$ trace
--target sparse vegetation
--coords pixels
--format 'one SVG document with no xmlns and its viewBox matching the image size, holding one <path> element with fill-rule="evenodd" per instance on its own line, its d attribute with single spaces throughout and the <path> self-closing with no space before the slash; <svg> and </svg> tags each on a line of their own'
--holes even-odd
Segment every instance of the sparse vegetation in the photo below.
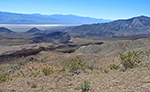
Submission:
<svg viewBox="0 0 150 92">
<path fill-rule="evenodd" d="M 90 85 L 88 81 L 84 81 L 84 83 L 81 83 L 81 85 L 74 88 L 76 90 L 82 89 L 81 90 L 83 91 L 81 92 L 85 92 L 89 90 L 91 86 Z"/>
<path fill-rule="evenodd" d="M 16 77 L 18 78 L 20 75 L 20 73 L 18 73 Z"/>
<path fill-rule="evenodd" d="M 35 74 L 34 77 L 37 77 L 38 74 Z"/>
<path fill-rule="evenodd" d="M 150 54 L 150 50 L 146 51 L 145 52 L 145 53 L 148 57 Z"/>
<path fill-rule="evenodd" d="M 7 80 L 7 76 L 5 75 L 1 75 L 0 78 L 0 83 L 3 82 L 5 82 Z"/>
<path fill-rule="evenodd" d="M 34 66 L 32 66 L 32 69 L 34 69 Z"/>
<path fill-rule="evenodd" d="M 120 64 L 118 65 L 114 64 L 110 64 L 108 67 L 112 70 L 115 69 L 116 70 L 120 68 L 120 66 L 119 68 Z"/>
<path fill-rule="evenodd" d="M 66 67 L 64 67 L 58 71 L 58 73 L 62 72 L 66 70 Z"/>
<path fill-rule="evenodd" d="M 74 72 L 80 69 L 84 71 L 85 71 L 86 68 L 92 70 L 93 70 L 93 67 L 90 67 L 88 63 L 87 65 L 87 62 L 83 62 L 80 58 L 80 57 L 77 56 L 75 59 L 71 59 L 71 60 L 64 61 L 66 67 L 68 68 L 70 72 Z"/>
<path fill-rule="evenodd" d="M 54 77 L 54 79 L 58 77 L 56 74 Z"/>
<path fill-rule="evenodd" d="M 46 76 L 54 72 L 52 69 L 48 68 L 43 68 L 42 71 L 44 74 Z"/>
<path fill-rule="evenodd" d="M 104 72 L 107 73 L 110 71 L 106 69 L 105 70 L 104 68 Z"/>
<path fill-rule="evenodd" d="M 74 87 L 75 90 L 78 90 L 82 87 L 79 86 Z"/>
<path fill-rule="evenodd" d="M 0 89 L 5 91 L 10 90 L 14 88 L 14 89 L 19 91 L 24 90 L 26 91 L 26 86 L 29 86 L 28 91 L 34 91 L 35 89 L 40 91 L 52 91 L 56 92 L 61 91 L 77 91 L 85 92 L 89 91 L 94 92 L 107 91 L 111 90 L 116 92 L 116 91 L 124 89 L 127 91 L 132 91 L 134 90 L 139 92 L 143 92 L 148 85 L 148 84 L 144 83 L 149 81 L 149 77 L 148 72 L 150 63 L 149 62 L 149 53 L 145 54 L 146 52 L 140 54 L 139 57 L 146 56 L 144 59 L 140 58 L 141 62 L 136 65 L 134 65 L 135 69 L 130 69 L 125 72 L 120 71 L 120 69 L 124 69 L 123 62 L 119 57 L 120 63 L 117 56 L 114 57 L 112 56 L 105 57 L 105 56 L 98 53 L 96 54 L 77 54 L 81 57 L 75 57 L 76 53 L 66 54 L 54 53 L 51 51 L 48 52 L 44 51 L 32 57 L 38 58 L 42 58 L 43 54 L 43 57 L 48 56 L 48 61 L 46 62 L 29 62 L 23 66 L 14 71 L 14 73 L 11 72 L 9 76 L 4 77 L 4 79 L 0 79 L 0 85 Z M 113 86 L 116 85 L 121 85 L 117 83 L 124 83 L 125 85 L 120 88 L 120 86 Z M 137 76 L 142 77 L 142 80 L 138 80 Z M 2 65 L 2 67 L 0 73 L 2 73 L 4 69 L 5 70 Z M 66 58 L 72 58 L 65 61 L 62 64 L 62 61 L 68 59 Z M 22 87 L 23 83 L 27 84 L 28 85 Z M 127 88 L 132 85 L 134 87 L 127 89 L 125 88 Z M 129 54 L 124 54 L 124 51 L 122 54 L 127 56 Z M 90 66 L 93 64 L 94 68 Z M 17 75 L 18 73 L 18 78 L 16 77 Z M 11 65 L 9 67 L 14 65 L 15 64 Z M 84 80 L 88 80 L 89 81 L 84 81 Z M 7 82 L 5 83 L 1 83 L 2 82 Z M 87 60 L 87 63 L 86 61 L 82 60 Z M 139 86 L 139 84 L 141 85 L 143 86 Z M 40 57 L 37 56 L 41 55 Z M 146 60 L 143 62 L 141 61 Z M 122 74 L 122 76 L 119 75 Z M 89 71 L 92 70 L 94 71 Z M 118 71 L 113 71 L 116 70 Z M 126 80 L 121 80 L 124 79 Z M 17 89 L 20 88 L 22 89 Z"/>
<path fill-rule="evenodd" d="M 90 86 L 88 81 L 83 81 L 85 82 L 81 84 L 81 88 L 83 92 L 88 91 L 91 86 Z"/>
<path fill-rule="evenodd" d="M 140 55 L 144 52 L 140 51 L 139 53 L 139 51 L 135 51 L 131 52 L 129 51 L 127 55 L 120 53 L 121 64 L 122 64 L 124 68 L 123 72 L 124 71 L 128 68 L 132 68 L 140 64 L 142 61 L 141 59 L 144 57 Z"/>
<path fill-rule="evenodd" d="M 37 84 L 33 83 L 31 86 L 31 88 L 36 88 L 37 86 Z"/>
</svg>

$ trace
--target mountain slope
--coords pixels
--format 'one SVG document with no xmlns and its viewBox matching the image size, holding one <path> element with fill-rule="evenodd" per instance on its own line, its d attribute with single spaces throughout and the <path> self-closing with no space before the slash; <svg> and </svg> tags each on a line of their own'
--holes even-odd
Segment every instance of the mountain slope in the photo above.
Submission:
<svg viewBox="0 0 150 92">
<path fill-rule="evenodd" d="M 100 23 L 109 21 L 111 20 L 99 19 L 87 17 L 83 17 L 72 15 L 63 15 L 57 14 L 53 15 L 49 15 L 33 14 L 24 14 L 16 13 L 4 12 L 0 12 L 0 24 L 83 24 L 87 23 L 85 24 L 89 23 L 87 24 L 94 23 Z"/>
<path fill-rule="evenodd" d="M 11 34 L 16 32 L 11 31 L 11 30 L 4 27 L 0 27 L 0 34 Z"/>
<path fill-rule="evenodd" d="M 78 27 L 73 27 L 67 30 L 70 34 L 77 35 L 81 35 L 79 34 L 86 35 L 103 36 L 109 37 L 116 36 L 132 36 L 139 35 L 146 36 L 150 36 L 150 18 L 145 16 L 138 16 L 140 17 L 135 17 L 130 19 L 124 20 L 117 20 L 112 22 L 106 23 L 86 25 L 76 26 Z"/>
<path fill-rule="evenodd" d="M 40 30 L 35 27 L 25 32 L 27 34 L 35 34 L 41 32 L 41 30 Z"/>
<path fill-rule="evenodd" d="M 34 44 L 35 43 L 45 42 L 58 43 L 56 44 L 61 43 L 67 43 L 71 38 L 71 36 L 66 32 L 54 32 L 50 33 L 42 33 L 38 36 L 32 38 Z"/>
</svg>

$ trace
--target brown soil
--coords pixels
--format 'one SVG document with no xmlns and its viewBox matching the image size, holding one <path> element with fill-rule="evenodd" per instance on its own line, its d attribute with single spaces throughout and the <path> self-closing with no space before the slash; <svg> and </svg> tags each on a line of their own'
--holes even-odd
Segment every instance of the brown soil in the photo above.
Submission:
<svg viewBox="0 0 150 92">
<path fill-rule="evenodd" d="M 62 53 L 51 51 L 42 51 L 38 54 L 36 55 L 32 55 L 32 57 L 37 59 L 39 60 L 43 60 L 43 58 L 45 62 L 29 62 L 27 63 L 19 69 L 9 75 L 9 77 L 13 79 L 11 80 L 7 80 L 6 82 L 0 83 L 0 92 L 82 92 L 81 88 L 80 90 L 75 90 L 75 87 L 80 86 L 84 81 L 88 81 L 90 86 L 89 92 L 150 92 L 150 57 L 146 56 L 143 59 L 142 65 L 131 69 L 127 69 L 124 73 L 121 69 L 116 70 L 112 70 L 107 67 L 108 65 L 113 64 L 119 64 L 120 62 L 118 55 L 119 54 L 113 53 L 109 55 L 106 55 L 113 49 L 115 49 L 113 51 L 118 53 L 118 47 L 120 51 L 125 53 L 130 50 L 145 50 L 149 49 L 149 39 L 138 39 L 140 40 L 128 41 L 121 41 L 109 42 L 105 42 L 105 44 L 103 47 L 107 46 L 111 48 L 113 48 L 103 52 L 107 54 L 95 53 L 83 53 L 81 48 L 74 53 Z M 68 70 L 60 72 L 58 71 L 63 68 L 63 61 L 69 60 L 76 57 L 77 56 L 78 56 L 83 60 L 81 61 L 86 62 L 95 69 L 91 70 L 87 69 L 84 71 L 80 70 L 76 73 L 68 72 Z M 28 57 L 24 58 L 11 60 L 13 61 L 10 63 L 5 63 L 1 65 L 0 66 L 1 69 L 3 69 L 14 65 L 15 63 L 25 61 Z M 49 75 L 45 76 L 42 71 L 43 68 L 49 68 L 55 72 Z M 32 88 L 31 86 L 33 83 L 37 84 L 37 88 Z M 91 47 L 91 51 L 92 50 L 97 49 L 95 47 L 92 49 Z M 33 46 L 29 46 L 30 48 Z M 49 46 L 48 43 L 47 46 Z"/>
<path fill-rule="evenodd" d="M 74 88 L 81 85 L 85 80 L 89 81 L 90 87 L 91 85 L 89 92 L 134 92 L 132 91 L 139 92 L 149 92 L 150 90 L 149 82 L 150 80 L 150 72 L 149 74 L 150 68 L 150 62 L 148 61 L 150 57 L 145 57 L 144 60 L 143 64 L 147 64 L 149 66 L 145 67 L 137 67 L 132 69 L 128 69 L 124 72 L 119 69 L 120 70 L 110 70 L 107 66 L 114 63 L 117 64 L 120 62 L 117 57 L 105 57 L 98 54 L 62 54 L 55 52 L 46 52 L 44 51 L 33 57 L 38 59 L 40 60 L 43 58 L 47 58 L 45 63 L 31 62 L 27 63 L 26 65 L 21 67 L 21 69 L 17 70 L 13 73 L 9 75 L 13 79 L 6 82 L 0 84 L 0 90 L 3 92 L 15 92 L 13 91 L 22 92 L 38 92 L 36 91 L 43 92 L 80 92 L 83 90 L 75 90 Z M 64 60 L 68 60 L 75 57 L 77 56 L 81 57 L 83 61 L 86 61 L 95 68 L 94 69 L 93 71 L 89 70 L 83 71 L 79 70 L 80 74 L 70 73 L 67 70 L 63 72 L 58 73 L 58 70 L 62 69 L 62 63 Z M 46 76 L 42 73 L 42 69 L 45 67 L 50 68 L 55 72 L 51 74 L 47 76 Z M 31 88 L 32 83 L 38 84 L 36 88 Z M 105 69 L 109 71 L 107 74 L 104 70 L 106 70 Z M 23 72 L 25 76 L 24 75 L 23 77 L 21 72 Z M 34 75 L 38 73 L 39 73 L 36 77 Z M 16 75 L 21 74 L 18 76 Z"/>
</svg>

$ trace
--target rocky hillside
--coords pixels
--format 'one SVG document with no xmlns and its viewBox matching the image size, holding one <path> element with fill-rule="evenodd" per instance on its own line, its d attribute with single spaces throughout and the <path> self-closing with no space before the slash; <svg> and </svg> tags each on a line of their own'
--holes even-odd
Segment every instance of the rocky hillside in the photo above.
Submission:
<svg viewBox="0 0 150 92">
<path fill-rule="evenodd" d="M 41 32 L 42 31 L 38 29 L 35 27 L 25 32 L 27 34 L 36 34 Z"/>
<path fill-rule="evenodd" d="M 127 40 L 111 41 L 105 41 L 103 44 L 99 45 L 94 45 L 84 46 L 80 47 L 77 51 L 76 49 L 76 53 L 92 54 L 99 54 L 105 56 L 115 56 L 119 54 L 120 52 L 125 53 L 129 51 L 134 51 L 132 50 L 139 51 L 145 51 L 150 49 L 150 38 L 141 38 L 143 39 L 131 40 Z"/>
<path fill-rule="evenodd" d="M 46 51 L 41 52 L 37 55 L 29 58 L 17 60 L 9 64 L 1 64 L 0 67 L 2 70 L 1 69 L 0 73 L 5 69 L 1 67 L 7 66 L 6 70 L 11 71 L 8 77 L 2 76 L 0 78 L 2 78 L 0 84 L 0 91 L 3 92 L 38 92 L 36 91 L 42 92 L 135 92 L 148 92 L 150 91 L 150 87 L 149 83 L 150 79 L 149 71 L 150 67 L 149 57 L 146 57 L 143 61 L 141 66 L 135 67 L 131 69 L 127 69 L 124 73 L 121 69 L 113 69 L 111 70 L 108 66 L 108 65 L 113 64 L 119 64 L 120 62 L 117 57 L 102 57 L 101 55 L 97 54 L 64 54 L 48 51 L 50 52 L 44 52 Z M 79 60 L 75 58 L 77 56 L 86 64 L 82 65 L 88 64 L 94 68 L 93 70 L 87 69 L 83 70 L 79 68 L 76 72 L 72 72 L 68 69 L 70 68 L 65 68 L 63 62 L 64 61 Z M 86 91 L 85 90 L 86 87 Z"/>
<path fill-rule="evenodd" d="M 45 33 L 41 34 L 40 35 L 40 36 L 33 37 L 32 39 L 34 43 L 46 42 L 57 43 L 57 44 L 60 43 L 67 43 L 71 38 L 71 37 L 68 33 L 64 32 L 51 32 L 53 33 L 49 33 L 43 34 Z"/>
<path fill-rule="evenodd" d="M 130 19 L 122 20 L 117 20 L 112 22 L 96 24 L 84 25 L 79 26 L 70 28 L 71 29 L 67 29 L 66 31 L 73 35 L 85 35 L 102 36 L 108 37 L 119 36 L 133 36 L 137 35 L 144 36 L 150 36 L 150 17 L 142 16 L 138 16 L 140 17 L 134 17 Z"/>
<path fill-rule="evenodd" d="M 4 27 L 0 27 L 0 34 L 11 34 L 16 33 L 11 30 Z"/>
</svg>

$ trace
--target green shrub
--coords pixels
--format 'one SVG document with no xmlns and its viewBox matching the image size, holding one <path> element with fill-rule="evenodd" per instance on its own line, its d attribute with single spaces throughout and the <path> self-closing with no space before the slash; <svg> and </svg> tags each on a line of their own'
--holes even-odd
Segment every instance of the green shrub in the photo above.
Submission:
<svg viewBox="0 0 150 92">
<path fill-rule="evenodd" d="M 20 75 L 20 73 L 18 73 L 16 77 L 18 78 Z"/>
<path fill-rule="evenodd" d="M 32 74 L 30 74 L 29 77 L 32 77 Z"/>
<path fill-rule="evenodd" d="M 7 76 L 5 75 L 1 75 L 0 78 L 0 83 L 3 82 L 5 82 L 7 80 Z"/>
<path fill-rule="evenodd" d="M 31 86 L 31 88 L 36 88 L 37 86 L 37 84 L 33 83 Z"/>
<path fill-rule="evenodd" d="M 83 92 L 86 91 L 88 91 L 90 87 L 89 82 L 87 81 L 83 81 L 85 82 L 81 84 L 81 88 Z"/>
<path fill-rule="evenodd" d="M 58 73 L 62 72 L 66 70 L 66 67 L 64 67 L 58 71 Z"/>
<path fill-rule="evenodd" d="M 33 70 L 29 68 L 28 68 L 31 72 Z"/>
<path fill-rule="evenodd" d="M 35 74 L 34 77 L 37 77 L 37 74 Z"/>
<path fill-rule="evenodd" d="M 36 77 L 41 73 L 38 72 L 33 76 Z"/>
<path fill-rule="evenodd" d="M 54 79 L 58 77 L 56 74 L 54 77 Z"/>
<path fill-rule="evenodd" d="M 84 62 L 80 59 L 81 58 L 77 56 L 75 59 L 71 59 L 71 60 L 64 61 L 65 67 L 67 67 L 68 68 L 70 72 L 74 72 L 80 69 L 84 71 L 87 67 L 89 69 L 92 70 L 94 69 L 88 65 L 90 64 L 87 64 L 87 62 Z"/>
<path fill-rule="evenodd" d="M 32 66 L 32 69 L 34 69 L 34 66 Z"/>
<path fill-rule="evenodd" d="M 110 71 L 106 69 L 105 70 L 104 68 L 104 72 L 107 73 Z"/>
<path fill-rule="evenodd" d="M 82 87 L 78 86 L 73 88 L 76 90 L 78 90 Z"/>
<path fill-rule="evenodd" d="M 81 89 L 82 91 L 83 92 L 88 91 L 91 86 L 90 85 L 88 81 L 84 81 L 84 83 L 81 83 L 81 85 L 74 88 L 76 90 L 77 90 Z"/>
<path fill-rule="evenodd" d="M 127 55 L 125 55 L 121 53 L 120 54 L 121 64 L 122 64 L 124 68 L 124 72 L 127 68 L 132 68 L 141 63 L 142 61 L 140 60 L 144 57 L 140 55 L 144 52 L 140 51 L 139 53 L 139 51 L 135 51 L 131 52 L 129 51 Z"/>
<path fill-rule="evenodd" d="M 42 72 L 46 75 L 44 76 L 46 76 L 54 72 L 54 71 L 49 68 L 43 68 Z"/>
<path fill-rule="evenodd" d="M 120 66 L 119 68 L 120 64 L 118 65 L 114 64 L 110 64 L 108 67 L 112 70 L 115 69 L 116 70 L 120 68 Z"/>
<path fill-rule="evenodd" d="M 24 71 L 20 71 L 20 72 L 22 75 L 23 78 L 25 75 L 23 72 Z"/>
<path fill-rule="evenodd" d="M 145 52 L 145 53 L 148 57 L 150 54 L 150 50 L 146 51 Z"/>
</svg>

